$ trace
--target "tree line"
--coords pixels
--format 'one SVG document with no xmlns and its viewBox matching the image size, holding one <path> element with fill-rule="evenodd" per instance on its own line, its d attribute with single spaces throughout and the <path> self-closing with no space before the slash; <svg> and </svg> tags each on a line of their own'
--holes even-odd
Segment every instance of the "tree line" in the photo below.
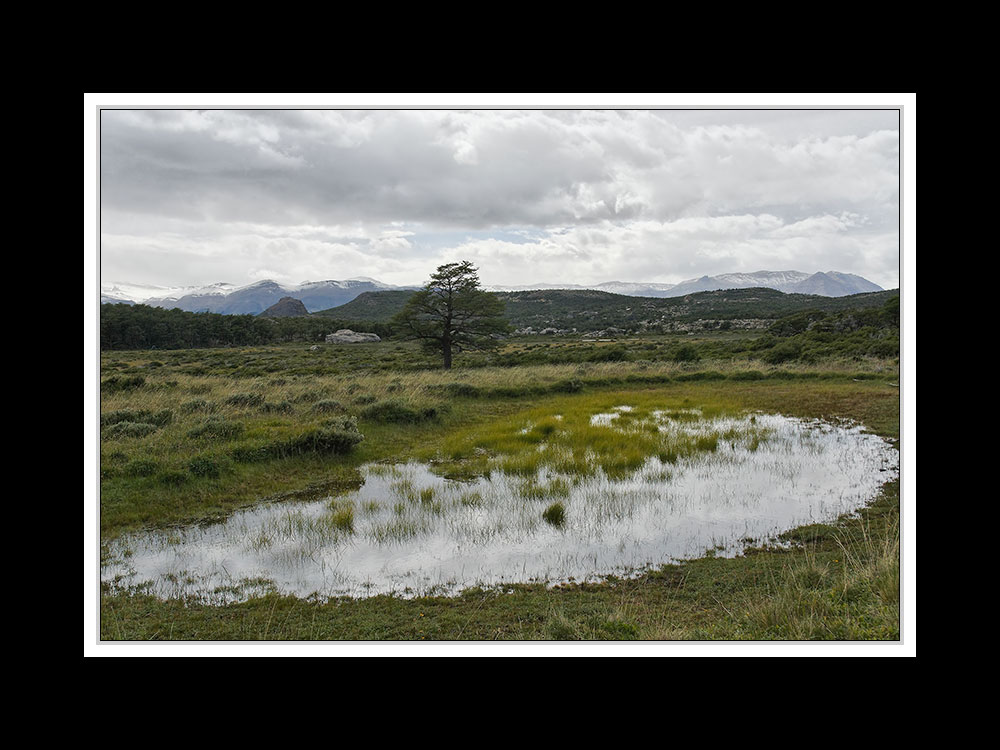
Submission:
<svg viewBox="0 0 1000 750">
<path fill-rule="evenodd" d="M 172 349 L 253 346 L 301 341 L 321 342 L 329 332 L 342 328 L 375 333 L 384 338 L 395 334 L 406 339 L 414 339 L 441 356 L 444 369 L 451 368 L 453 353 L 465 351 L 490 351 L 498 348 L 498 338 L 509 332 L 509 326 L 503 315 L 503 302 L 481 290 L 477 269 L 468 261 L 440 265 L 423 289 L 413 294 L 403 309 L 389 322 L 343 321 L 324 316 L 269 318 L 251 315 L 225 315 L 213 313 L 196 313 L 141 305 L 105 304 L 101 307 L 100 339 L 102 350 L 143 349 Z"/>
<path fill-rule="evenodd" d="M 100 346 L 102 350 L 208 348 L 217 347 L 252 346 L 294 342 L 322 342 L 327 334 L 342 328 L 375 333 L 384 338 L 392 334 L 392 327 L 386 323 L 350 321 L 312 317 L 266 318 L 253 315 L 228 315 L 204 312 L 198 313 L 142 305 L 102 304 L 100 314 Z"/>
</svg>

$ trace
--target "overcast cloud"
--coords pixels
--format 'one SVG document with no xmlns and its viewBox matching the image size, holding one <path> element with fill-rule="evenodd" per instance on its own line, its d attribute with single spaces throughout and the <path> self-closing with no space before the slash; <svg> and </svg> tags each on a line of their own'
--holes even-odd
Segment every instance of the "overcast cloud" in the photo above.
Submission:
<svg viewBox="0 0 1000 750">
<path fill-rule="evenodd" d="M 706 274 L 767 270 L 840 271 L 858 274 L 886 288 L 899 286 L 899 113 L 894 110 L 670 110 L 251 110 L 103 110 L 100 119 L 101 280 L 173 287 L 224 282 L 242 284 L 268 278 L 287 283 L 368 276 L 393 284 L 421 284 L 440 264 L 465 259 L 477 264 L 483 284 L 592 283 L 607 281 L 677 282 Z"/>
</svg>

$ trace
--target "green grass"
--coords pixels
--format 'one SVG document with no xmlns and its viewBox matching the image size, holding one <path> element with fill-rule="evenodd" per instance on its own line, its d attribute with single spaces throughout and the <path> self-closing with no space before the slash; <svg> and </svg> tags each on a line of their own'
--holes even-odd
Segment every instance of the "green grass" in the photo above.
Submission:
<svg viewBox="0 0 1000 750">
<path fill-rule="evenodd" d="M 729 641 L 804 640 L 895 641 L 899 639 L 898 485 L 893 485 L 859 518 L 836 524 L 836 537 L 783 550 L 760 550 L 739 558 L 705 558 L 663 568 L 634 579 L 614 579 L 602 584 L 569 583 L 550 589 L 542 585 L 513 585 L 501 590 L 470 589 L 458 597 L 429 597 L 411 600 L 389 597 L 319 603 L 273 594 L 224 608 L 156 599 L 146 596 L 101 596 L 101 636 L 109 640 L 314 640 L 545 641 L 560 640 Z M 384 531 L 398 537 L 415 532 L 413 520 Z"/>
<path fill-rule="evenodd" d="M 546 508 L 542 515 L 544 520 L 551 525 L 557 527 L 563 526 L 566 520 L 566 509 L 563 503 L 557 501 Z"/>
<path fill-rule="evenodd" d="M 477 476 L 496 468 L 532 479 L 540 468 L 552 470 L 554 479 L 525 485 L 540 519 L 565 496 L 567 478 L 600 469 L 612 475 L 629 473 L 649 456 L 676 460 L 728 440 L 763 441 L 767 434 L 710 435 L 698 440 L 674 440 L 649 425 L 654 410 L 666 410 L 673 419 L 757 410 L 794 416 L 853 419 L 886 438 L 899 439 L 899 372 L 894 360 L 838 359 L 774 366 L 757 359 L 703 357 L 699 362 L 637 361 L 648 341 L 631 344 L 628 361 L 461 368 L 450 371 L 409 368 L 405 346 L 374 367 L 370 350 L 351 363 L 328 351 L 319 362 L 302 347 L 162 352 L 133 352 L 102 354 L 104 428 L 129 423 L 122 415 L 162 415 L 150 431 L 101 437 L 101 539 L 134 529 L 210 520 L 265 499 L 322 498 L 359 485 L 361 464 L 431 458 L 443 476 Z M 899 638 L 899 489 L 895 482 L 858 518 L 788 532 L 789 548 L 761 549 L 733 559 L 710 557 L 603 584 L 516 585 L 509 591 L 471 590 L 458 597 L 409 600 L 389 597 L 317 603 L 271 593 L 223 608 L 155 599 L 141 594 L 100 596 L 102 640 L 585 640 L 788 639 L 895 640 Z M 383 501 L 395 517 L 373 532 L 388 541 L 413 537 L 438 498 L 401 494 Z M 353 418 L 363 439 L 344 450 L 323 451 L 321 434 L 337 420 Z M 332 507 L 323 533 L 349 534 L 362 508 Z M 590 424 L 591 415 L 629 404 L 611 427 Z M 483 500 L 470 493 L 459 502 L 472 507 Z"/>
</svg>

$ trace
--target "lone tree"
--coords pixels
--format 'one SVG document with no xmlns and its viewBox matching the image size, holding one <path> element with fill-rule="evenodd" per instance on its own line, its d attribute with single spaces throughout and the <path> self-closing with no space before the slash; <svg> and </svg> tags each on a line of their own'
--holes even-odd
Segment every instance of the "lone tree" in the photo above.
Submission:
<svg viewBox="0 0 1000 750">
<path fill-rule="evenodd" d="M 454 352 L 469 350 L 487 350 L 496 348 L 498 341 L 493 335 L 508 332 L 509 326 L 503 316 L 505 304 L 498 298 L 480 289 L 477 269 L 468 261 L 439 266 L 425 287 L 412 295 L 404 308 L 393 319 L 394 328 L 407 338 L 420 340 L 425 347 L 442 355 L 444 369 L 451 369 Z"/>
</svg>

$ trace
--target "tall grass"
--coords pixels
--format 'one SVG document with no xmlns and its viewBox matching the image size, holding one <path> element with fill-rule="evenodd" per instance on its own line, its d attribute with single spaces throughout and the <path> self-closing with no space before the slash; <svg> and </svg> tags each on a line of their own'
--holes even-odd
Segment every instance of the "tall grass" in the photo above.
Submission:
<svg viewBox="0 0 1000 750">
<path fill-rule="evenodd" d="M 450 435 L 434 453 L 427 452 L 424 457 L 436 459 L 445 465 L 469 463 L 479 467 L 486 463 L 503 473 L 531 478 L 544 468 L 563 474 L 587 476 L 598 468 L 611 478 L 623 478 L 637 472 L 652 456 L 671 464 L 682 458 L 716 451 L 721 440 L 757 447 L 768 437 L 765 430 L 748 427 L 696 427 L 693 420 L 722 416 L 739 410 L 722 402 L 705 402 L 694 408 L 684 400 L 666 404 L 661 393 L 630 392 L 621 404 L 622 397 L 597 394 L 549 399 L 544 407 L 528 409 L 509 418 Z"/>
</svg>

